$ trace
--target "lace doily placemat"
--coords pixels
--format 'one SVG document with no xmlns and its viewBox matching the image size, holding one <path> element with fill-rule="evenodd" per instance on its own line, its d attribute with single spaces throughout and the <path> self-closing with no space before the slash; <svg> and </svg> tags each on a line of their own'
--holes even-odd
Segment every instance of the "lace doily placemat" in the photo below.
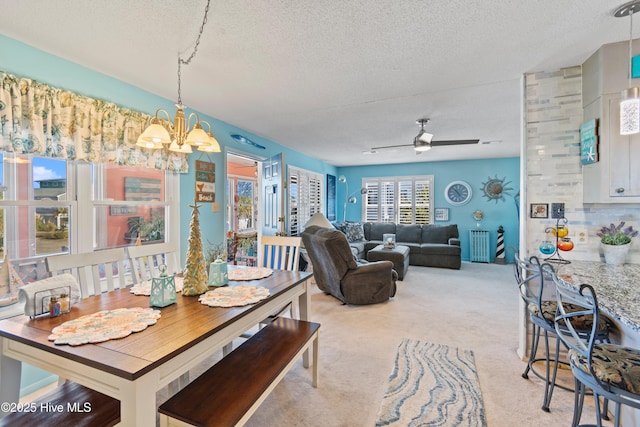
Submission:
<svg viewBox="0 0 640 427">
<path fill-rule="evenodd" d="M 263 287 L 249 286 L 244 285 L 240 286 L 222 287 L 207 292 L 199 297 L 199 301 L 203 304 L 213 307 L 232 307 L 243 306 L 255 303 L 269 296 L 269 290 Z"/>
<path fill-rule="evenodd" d="M 76 319 L 68 321 L 54 328 L 48 339 L 58 345 L 66 344 L 74 346 L 90 343 L 96 343 L 123 338 L 134 332 L 139 332 L 154 324 L 160 316 L 160 311 L 150 308 L 135 307 L 101 311 L 90 315 L 86 315 Z"/>
<path fill-rule="evenodd" d="M 151 285 L 151 281 L 145 281 L 134 285 L 130 288 L 130 292 L 136 295 L 150 296 Z M 184 278 L 182 277 L 175 277 L 174 275 L 174 280 L 176 288 L 176 293 L 181 293 L 183 288 L 183 284 Z"/>
<path fill-rule="evenodd" d="M 259 267 L 247 267 L 243 268 L 232 269 L 228 273 L 228 280 L 241 281 L 255 280 L 267 277 L 273 274 L 273 270 L 269 268 Z"/>
</svg>

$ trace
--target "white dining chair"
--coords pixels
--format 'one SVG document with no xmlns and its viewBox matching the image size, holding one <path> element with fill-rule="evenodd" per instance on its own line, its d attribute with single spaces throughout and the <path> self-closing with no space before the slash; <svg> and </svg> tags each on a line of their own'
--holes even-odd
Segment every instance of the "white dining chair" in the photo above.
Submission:
<svg viewBox="0 0 640 427">
<path fill-rule="evenodd" d="M 104 292 L 112 291 L 126 286 L 124 263 L 125 254 L 123 248 L 116 248 L 84 253 L 55 255 L 45 257 L 45 264 L 48 272 L 53 276 L 65 273 L 69 273 L 75 277 L 80 287 L 81 299 Z M 67 379 L 59 378 L 59 385 L 65 383 Z"/>
<path fill-rule="evenodd" d="M 300 251 L 302 243 L 301 237 L 279 236 L 262 236 L 260 240 L 258 251 L 258 258 L 259 266 L 279 270 L 297 271 L 299 267 Z M 277 312 L 260 322 L 261 326 L 268 324 L 289 310 L 292 318 L 297 317 L 298 309 L 297 303 L 293 302 L 283 307 Z"/>
<path fill-rule="evenodd" d="M 159 273 L 158 267 L 163 264 L 167 266 L 167 275 L 174 275 L 181 272 L 179 255 L 178 253 L 177 244 L 171 243 L 163 243 L 159 244 L 153 244 L 137 246 L 129 246 L 126 248 L 127 252 L 127 256 L 131 265 L 131 273 L 134 284 L 145 282 L 149 280 L 153 277 L 157 277 Z"/>
<path fill-rule="evenodd" d="M 285 270 L 294 271 L 298 270 L 301 247 L 302 241 L 301 237 L 273 236 L 262 236 L 259 243 L 258 252 L 258 266 L 278 270 Z M 295 301 L 287 304 L 270 315 L 266 318 L 260 321 L 258 328 L 264 327 L 289 311 L 291 318 L 298 318 L 298 306 Z M 224 355 L 228 354 L 232 348 L 232 344 L 230 343 L 222 349 Z M 249 330 L 240 336 L 244 338 L 250 338 L 253 334 Z"/>
<path fill-rule="evenodd" d="M 125 253 L 123 248 L 115 248 L 84 253 L 56 255 L 46 257 L 45 261 L 47 269 L 53 276 L 64 273 L 70 273 L 75 277 L 79 284 L 81 291 L 81 299 L 104 292 L 107 292 L 127 286 L 126 276 L 124 266 Z"/>
<path fill-rule="evenodd" d="M 160 243 L 137 246 L 133 245 L 126 248 L 128 260 L 131 266 L 131 273 L 134 284 L 145 282 L 159 275 L 159 265 L 166 265 L 167 268 L 166 273 L 170 275 L 181 273 L 180 260 L 176 243 Z M 189 373 L 187 372 L 168 385 L 170 394 L 174 394 L 189 383 Z"/>
<path fill-rule="evenodd" d="M 300 254 L 301 241 L 301 237 L 271 236 L 261 236 L 258 252 L 259 266 L 282 270 L 287 270 L 294 271 L 298 270 Z"/>
</svg>

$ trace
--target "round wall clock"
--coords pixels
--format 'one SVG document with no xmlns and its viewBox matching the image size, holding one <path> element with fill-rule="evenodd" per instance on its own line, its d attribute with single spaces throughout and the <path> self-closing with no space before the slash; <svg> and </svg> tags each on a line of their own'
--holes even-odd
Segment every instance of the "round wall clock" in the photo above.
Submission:
<svg viewBox="0 0 640 427">
<path fill-rule="evenodd" d="M 446 188 L 444 194 L 446 199 L 448 203 L 455 206 L 459 206 L 463 205 L 467 203 L 471 200 L 472 194 L 472 190 L 469 184 L 464 181 L 452 181 Z"/>
</svg>

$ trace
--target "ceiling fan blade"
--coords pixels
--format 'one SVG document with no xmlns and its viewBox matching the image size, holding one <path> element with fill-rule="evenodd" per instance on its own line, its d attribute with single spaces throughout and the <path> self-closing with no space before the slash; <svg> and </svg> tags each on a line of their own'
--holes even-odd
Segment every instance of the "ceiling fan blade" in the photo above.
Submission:
<svg viewBox="0 0 640 427">
<path fill-rule="evenodd" d="M 372 147 L 371 150 L 390 149 L 401 147 L 412 147 L 415 145 L 413 144 L 404 144 L 400 145 L 383 146 L 379 147 Z"/>
<path fill-rule="evenodd" d="M 462 145 L 473 144 L 478 144 L 480 139 L 470 139 L 468 140 L 449 140 L 431 141 L 431 147 L 444 146 Z M 371 151 L 390 149 L 393 149 L 401 147 L 415 147 L 415 144 L 403 144 L 399 145 L 392 145 L 388 146 L 372 147 Z M 415 151 L 420 155 L 420 151 Z"/>
<path fill-rule="evenodd" d="M 479 143 L 479 139 L 470 139 L 468 140 L 448 140 L 432 141 L 431 144 L 433 146 L 443 146 L 458 145 L 473 144 L 477 144 Z"/>
</svg>

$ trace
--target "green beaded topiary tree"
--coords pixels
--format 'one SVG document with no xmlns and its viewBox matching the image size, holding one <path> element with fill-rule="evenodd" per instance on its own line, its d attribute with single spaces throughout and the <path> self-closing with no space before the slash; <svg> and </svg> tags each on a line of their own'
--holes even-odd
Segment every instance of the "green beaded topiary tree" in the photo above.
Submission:
<svg viewBox="0 0 640 427">
<path fill-rule="evenodd" d="M 190 226 L 190 235 L 188 241 L 188 247 L 185 272 L 184 274 L 183 295 L 188 296 L 196 296 L 204 293 L 208 290 L 207 283 L 208 278 L 207 275 L 202 242 L 199 224 L 199 209 L 200 205 L 189 205 L 193 208 Z"/>
</svg>

